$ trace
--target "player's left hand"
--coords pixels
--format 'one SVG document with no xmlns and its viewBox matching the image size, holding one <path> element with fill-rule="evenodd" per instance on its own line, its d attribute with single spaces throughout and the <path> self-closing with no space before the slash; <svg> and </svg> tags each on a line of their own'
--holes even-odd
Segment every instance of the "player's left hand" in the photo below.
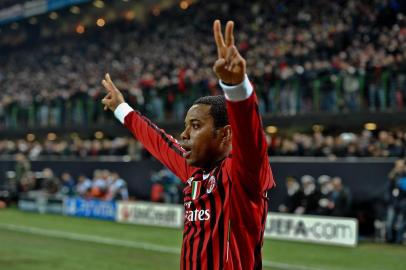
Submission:
<svg viewBox="0 0 406 270">
<path fill-rule="evenodd" d="M 219 79 L 226 84 L 233 85 L 239 84 L 244 80 L 246 72 L 246 63 L 245 59 L 241 56 L 236 47 L 234 43 L 234 33 L 233 35 L 234 21 L 228 21 L 226 26 L 225 33 L 225 41 L 222 34 L 221 25 L 220 21 L 216 20 L 213 25 L 214 36 L 216 43 L 218 54 L 218 59 L 215 63 L 213 69 Z"/>
</svg>

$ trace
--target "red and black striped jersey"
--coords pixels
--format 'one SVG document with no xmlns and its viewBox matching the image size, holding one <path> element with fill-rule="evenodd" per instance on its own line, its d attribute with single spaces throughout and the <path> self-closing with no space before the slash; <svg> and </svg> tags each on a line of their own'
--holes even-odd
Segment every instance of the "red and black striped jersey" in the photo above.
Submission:
<svg viewBox="0 0 406 270">
<path fill-rule="evenodd" d="M 258 109 L 257 98 L 254 91 L 248 98 L 240 101 L 227 101 L 227 112 L 232 131 L 232 154 L 220 162 L 210 171 L 205 171 L 201 169 L 189 166 L 183 156 L 184 151 L 176 141 L 138 112 L 132 111 L 125 116 L 124 124 L 155 158 L 159 160 L 180 178 L 184 183 L 184 198 L 185 216 L 180 268 L 186 270 L 197 270 L 202 269 L 212 270 L 233 269 L 249 270 L 262 268 L 262 260 L 261 253 L 268 206 L 266 192 L 274 186 L 274 182 L 267 154 L 267 145 Z"/>
</svg>

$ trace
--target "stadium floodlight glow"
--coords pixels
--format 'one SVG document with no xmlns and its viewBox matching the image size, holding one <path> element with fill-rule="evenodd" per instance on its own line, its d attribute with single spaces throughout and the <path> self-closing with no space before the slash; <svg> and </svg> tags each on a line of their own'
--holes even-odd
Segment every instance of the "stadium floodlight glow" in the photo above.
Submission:
<svg viewBox="0 0 406 270">
<path fill-rule="evenodd" d="M 324 126 L 323 126 L 319 124 L 315 124 L 314 126 L 313 124 L 312 130 L 315 132 L 322 132 L 324 130 Z"/>
<path fill-rule="evenodd" d="M 104 137 L 104 133 L 101 131 L 96 131 L 94 135 L 95 138 L 98 139 L 103 139 Z"/>
<path fill-rule="evenodd" d="M 99 0 L 95 0 L 93 3 L 94 6 L 98 8 L 104 8 L 105 5 L 103 1 Z"/>
<path fill-rule="evenodd" d="M 50 141 L 52 141 L 56 140 L 57 136 L 55 133 L 51 132 L 49 134 L 48 132 L 47 139 Z"/>
<path fill-rule="evenodd" d="M 30 133 L 29 132 L 26 136 L 27 141 L 32 142 L 36 139 L 34 138 L 36 138 L 34 134 Z"/>
<path fill-rule="evenodd" d="M 79 14 L 80 12 L 80 8 L 77 6 L 73 6 L 70 8 L 70 12 L 74 14 Z"/>
<path fill-rule="evenodd" d="M 49 18 L 53 20 L 56 20 L 58 17 L 58 13 L 54 12 L 52 12 L 49 14 Z"/>
<path fill-rule="evenodd" d="M 82 24 L 78 24 L 80 25 L 77 25 L 76 30 L 77 33 L 79 34 L 83 34 L 85 32 L 85 28 Z"/>
<path fill-rule="evenodd" d="M 189 6 L 189 5 L 188 1 L 187 1 L 184 0 L 180 2 L 180 7 L 181 9 L 186 10 Z"/>
<path fill-rule="evenodd" d="M 96 22 L 97 26 L 101 27 L 105 26 L 106 23 L 104 19 L 102 18 L 98 18 Z"/>
<path fill-rule="evenodd" d="M 129 20 L 130 21 L 134 19 L 135 17 L 135 12 L 131 10 L 130 10 L 126 12 L 125 12 L 124 16 L 126 20 Z"/>
<path fill-rule="evenodd" d="M 266 128 L 266 132 L 270 134 L 274 134 L 277 133 L 278 129 L 276 126 L 267 126 Z"/>
<path fill-rule="evenodd" d="M 38 23 L 38 19 L 35 17 L 31 17 L 29 20 L 29 24 L 34 25 Z"/>
<path fill-rule="evenodd" d="M 377 125 L 376 123 L 368 122 L 370 123 L 366 123 L 364 126 L 365 129 L 371 131 L 373 131 L 377 129 Z"/>
</svg>

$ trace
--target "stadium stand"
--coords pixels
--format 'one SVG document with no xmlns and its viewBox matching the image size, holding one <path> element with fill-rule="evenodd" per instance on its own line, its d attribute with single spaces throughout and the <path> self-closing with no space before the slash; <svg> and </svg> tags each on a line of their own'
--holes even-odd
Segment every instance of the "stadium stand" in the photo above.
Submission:
<svg viewBox="0 0 406 270">
<path fill-rule="evenodd" d="M 335 135 L 329 133 L 315 132 L 312 134 L 295 132 L 291 135 L 275 134 L 267 134 L 268 144 L 268 152 L 270 156 L 310 156 L 336 158 L 337 157 L 400 157 L 405 156 L 406 148 L 406 132 L 400 130 L 394 131 L 372 131 L 364 130 L 360 133 L 345 132 Z M 76 159 L 81 158 L 95 158 L 103 156 L 129 156 L 131 160 L 149 159 L 150 155 L 146 151 L 141 144 L 129 137 L 103 138 L 82 139 L 76 135 L 75 137 L 66 139 L 62 138 L 53 138 L 42 140 L 36 140 L 32 133 L 28 138 L 22 139 L 7 139 L 0 140 L 0 155 L 13 155 L 19 153 L 26 154 L 31 159 L 46 158 L 48 157 L 65 159 L 70 158 Z"/>
<path fill-rule="evenodd" d="M 214 1 L 206 1 L 192 5 L 184 12 L 177 7 L 161 12 L 159 19 L 140 24 L 117 22 L 107 26 L 102 30 L 92 28 L 86 36 L 68 35 L 54 38 L 54 42 L 38 41 L 33 47 L 29 35 L 16 48 L 5 48 L 7 54 L 1 56 L 0 79 L 6 90 L 0 101 L 0 126 L 7 128 L 42 126 L 83 125 L 104 122 L 109 116 L 104 114 L 98 105 L 101 97 L 100 79 L 106 70 L 110 69 L 121 89 L 127 90 L 131 102 L 152 119 L 159 121 L 182 118 L 188 105 L 198 96 L 219 93 L 211 71 L 214 48 L 208 39 L 208 22 L 232 10 L 241 34 L 238 38 L 240 50 L 247 53 L 248 65 L 260 96 L 261 112 L 279 115 L 294 115 L 315 112 L 397 111 L 404 108 L 406 96 L 406 47 L 406 19 L 401 11 L 405 6 L 397 1 L 382 2 L 378 1 L 319 1 L 318 6 L 309 1 L 296 1 L 282 4 L 278 1 L 258 1 L 254 4 L 241 1 L 233 4 Z"/>
</svg>

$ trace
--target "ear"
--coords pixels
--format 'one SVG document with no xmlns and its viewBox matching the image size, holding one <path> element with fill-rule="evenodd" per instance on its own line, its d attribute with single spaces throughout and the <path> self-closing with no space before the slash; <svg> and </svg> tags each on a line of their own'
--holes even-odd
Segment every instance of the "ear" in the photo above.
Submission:
<svg viewBox="0 0 406 270">
<path fill-rule="evenodd" d="M 222 143 L 231 143 L 232 136 L 231 127 L 230 125 L 227 125 L 223 127 L 221 132 L 222 138 Z"/>
</svg>

